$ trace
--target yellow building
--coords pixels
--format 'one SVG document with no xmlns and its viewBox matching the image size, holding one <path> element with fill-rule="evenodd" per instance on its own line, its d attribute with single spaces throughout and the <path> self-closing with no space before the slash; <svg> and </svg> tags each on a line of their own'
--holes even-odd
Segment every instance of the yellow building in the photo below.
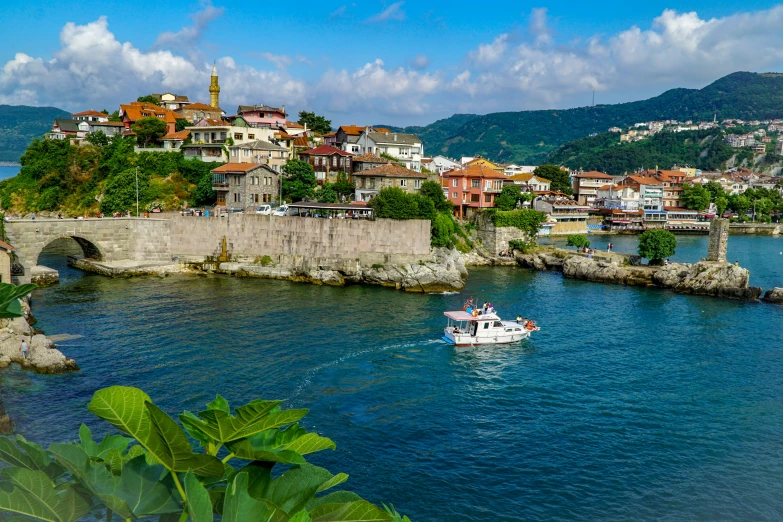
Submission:
<svg viewBox="0 0 783 522">
<path fill-rule="evenodd" d="M 496 164 L 479 156 L 464 165 L 464 168 L 479 166 L 483 167 L 502 173 L 504 172 L 504 167 Z"/>
<path fill-rule="evenodd" d="M 684 167 L 679 167 L 675 170 L 677 170 L 684 173 L 688 177 L 696 177 L 697 173 L 697 169 L 696 168 Z"/>
</svg>

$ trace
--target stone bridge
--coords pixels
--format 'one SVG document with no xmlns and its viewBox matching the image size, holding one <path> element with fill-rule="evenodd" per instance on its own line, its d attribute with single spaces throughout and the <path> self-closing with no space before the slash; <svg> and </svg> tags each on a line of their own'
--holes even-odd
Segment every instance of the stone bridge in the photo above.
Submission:
<svg viewBox="0 0 783 522">
<path fill-rule="evenodd" d="M 15 278 L 19 283 L 30 282 L 30 269 L 37 264 L 39 255 L 46 246 L 56 239 L 71 238 L 79 244 L 86 258 L 107 262 L 127 260 L 150 261 L 171 261 L 169 224 L 167 220 L 159 219 L 129 218 L 97 218 L 84 220 L 66 219 L 18 220 L 5 222 L 6 234 L 10 243 L 15 247 Z"/>
</svg>

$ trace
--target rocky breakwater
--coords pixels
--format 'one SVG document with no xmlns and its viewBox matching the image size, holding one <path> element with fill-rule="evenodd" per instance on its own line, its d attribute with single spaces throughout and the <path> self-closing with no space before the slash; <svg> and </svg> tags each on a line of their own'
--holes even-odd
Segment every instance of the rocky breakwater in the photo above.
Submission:
<svg viewBox="0 0 783 522">
<path fill-rule="evenodd" d="M 758 299 L 762 292 L 761 288 L 749 286 L 749 273 L 746 269 L 724 262 L 701 261 L 693 264 L 675 263 L 659 267 L 641 266 L 623 266 L 615 262 L 590 259 L 572 254 L 563 261 L 562 270 L 565 277 L 589 281 L 640 286 L 651 286 L 669 289 L 679 293 L 738 299 Z"/>
<path fill-rule="evenodd" d="M 762 299 L 764 301 L 771 303 L 779 304 L 783 304 L 783 288 L 775 287 L 765 293 Z"/>
<path fill-rule="evenodd" d="M 459 252 L 454 249 L 437 248 L 432 250 L 430 258 L 409 264 L 377 263 L 367 266 L 358 261 L 294 258 L 279 256 L 275 259 L 269 258 L 250 263 L 246 262 L 189 263 L 192 268 L 210 272 L 227 274 L 237 276 L 279 279 L 323 285 L 340 286 L 351 284 L 369 284 L 385 286 L 409 292 L 436 293 L 460 291 L 468 274 Z"/>
</svg>

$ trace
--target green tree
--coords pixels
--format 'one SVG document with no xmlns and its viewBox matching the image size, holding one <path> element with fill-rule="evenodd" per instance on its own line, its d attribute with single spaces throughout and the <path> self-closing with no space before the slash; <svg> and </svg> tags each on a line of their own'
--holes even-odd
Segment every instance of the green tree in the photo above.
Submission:
<svg viewBox="0 0 783 522">
<path fill-rule="evenodd" d="M 771 200 L 767 198 L 762 198 L 755 201 L 755 212 L 757 216 L 765 216 L 769 215 L 773 207 L 773 204 Z"/>
<path fill-rule="evenodd" d="M 715 199 L 715 203 L 717 210 L 717 217 L 721 217 L 726 210 L 728 206 L 728 199 L 724 196 L 720 196 Z"/>
<path fill-rule="evenodd" d="M 422 196 L 418 194 L 410 194 L 397 187 L 388 187 L 380 190 L 377 196 L 372 199 L 370 205 L 373 210 L 374 217 L 378 218 L 399 219 L 434 219 L 436 213 L 434 204 L 431 199 Z"/>
<path fill-rule="evenodd" d="M 739 194 L 735 195 L 731 195 L 728 200 L 729 202 L 729 207 L 737 213 L 740 217 L 744 217 L 749 209 L 751 208 L 751 202 L 746 196 Z"/>
<path fill-rule="evenodd" d="M 87 135 L 85 139 L 88 142 L 96 146 L 101 147 L 105 146 L 109 144 L 109 137 L 102 131 L 96 131 L 98 132 L 93 132 Z"/>
<path fill-rule="evenodd" d="M 177 119 L 175 123 L 175 131 L 178 132 L 185 130 L 186 127 L 189 126 L 189 122 L 184 118 L 180 119 Z"/>
<path fill-rule="evenodd" d="M 120 122 L 122 121 L 120 117 L 119 116 L 119 111 L 114 111 L 114 112 L 110 114 L 109 119 L 110 122 Z"/>
<path fill-rule="evenodd" d="M 343 172 L 338 172 L 336 181 L 333 185 L 332 188 L 336 191 L 339 196 L 348 197 L 352 196 L 355 192 L 355 187 L 354 183 L 350 179 L 349 173 Z"/>
<path fill-rule="evenodd" d="M 726 197 L 726 193 L 722 186 L 718 183 L 714 181 L 708 181 L 704 186 L 710 193 L 711 197 L 711 201 L 715 201 L 718 197 Z"/>
<path fill-rule="evenodd" d="M 686 183 L 684 186 L 681 197 L 681 202 L 687 209 L 700 211 L 704 211 L 709 207 L 711 199 L 711 193 L 708 189 L 701 185 Z"/>
<path fill-rule="evenodd" d="M 574 235 L 567 235 L 567 246 L 572 246 L 578 248 L 589 248 L 591 243 L 585 235 L 578 234 Z"/>
<path fill-rule="evenodd" d="M 453 211 L 453 205 L 446 197 L 440 183 L 436 181 L 429 180 L 422 182 L 419 192 L 420 196 L 430 199 L 438 212 L 447 212 L 449 213 Z"/>
<path fill-rule="evenodd" d="M 308 129 L 323 135 L 331 132 L 331 120 L 324 119 L 325 117 L 317 115 L 313 112 L 304 111 L 300 111 L 298 123 L 301 125 L 306 125 Z"/>
<path fill-rule="evenodd" d="M 488 210 L 493 224 L 497 227 L 516 227 L 526 232 L 527 237 L 526 241 L 517 242 L 512 247 L 522 250 L 536 245 L 536 239 L 543 223 L 547 221 L 547 215 L 541 212 L 531 209 L 521 209 L 510 211 L 499 211 L 495 209 Z"/>
<path fill-rule="evenodd" d="M 128 210 L 135 212 L 137 199 L 136 184 L 136 173 L 135 169 L 128 169 L 118 174 L 108 181 L 104 189 L 104 193 L 100 205 L 101 212 L 107 214 L 111 214 L 115 212 L 124 212 Z M 147 201 L 145 192 L 149 189 L 150 177 L 140 170 L 138 176 L 138 190 L 140 205 L 141 209 Z"/>
<path fill-rule="evenodd" d="M 141 96 L 137 98 L 138 103 L 139 102 L 144 102 L 153 104 L 158 105 L 160 104 L 160 100 L 156 97 L 151 95 L 147 95 L 145 96 Z"/>
<path fill-rule="evenodd" d="M 551 182 L 550 189 L 553 191 L 558 191 L 571 195 L 573 192 L 570 180 L 570 175 L 568 171 L 562 170 L 558 165 L 548 164 L 540 165 L 534 170 L 534 175 L 539 178 L 543 178 L 548 180 Z"/>
<path fill-rule="evenodd" d="M 519 186 L 515 185 L 506 185 L 495 199 L 495 207 L 502 211 L 507 211 L 514 210 L 522 199 L 522 192 Z"/>
<path fill-rule="evenodd" d="M 650 259 L 649 265 L 661 265 L 664 259 L 674 256 L 677 242 L 675 235 L 667 230 L 658 229 L 656 230 L 649 230 L 644 232 L 639 236 L 638 253 L 643 258 Z"/>
<path fill-rule="evenodd" d="M 317 180 L 312 167 L 309 163 L 296 159 L 291 159 L 281 168 L 284 174 L 283 181 L 283 197 L 287 200 L 296 202 L 313 196 L 317 184 Z"/>
<path fill-rule="evenodd" d="M 210 205 L 216 202 L 216 194 L 213 189 L 212 174 L 207 170 L 201 177 L 196 184 L 192 201 L 193 204 L 197 206 Z"/>
<path fill-rule="evenodd" d="M 325 203 L 336 203 L 339 201 L 339 197 L 333 185 L 328 183 L 324 183 L 319 190 L 315 192 L 316 198 L 318 202 Z"/>
<path fill-rule="evenodd" d="M 435 247 L 451 247 L 453 243 L 452 237 L 456 231 L 458 226 L 451 215 L 446 213 L 438 213 L 432 221 L 431 226 L 431 245 Z"/>
<path fill-rule="evenodd" d="M 166 134 L 167 127 L 165 122 L 158 118 L 154 117 L 145 117 L 135 122 L 131 127 L 131 128 L 136 135 L 138 142 L 146 147 L 151 141 L 156 141 Z"/>
<path fill-rule="evenodd" d="M 81 425 L 77 442 L 53 443 L 46 449 L 21 437 L 0 439 L 0 460 L 5 464 L 0 479 L 0 512 L 11 515 L 12 520 L 34 520 L 56 522 L 75 522 L 79 520 L 141 520 L 211 522 L 217 519 L 225 522 L 266 521 L 312 522 L 317 520 L 346 521 L 411 522 L 391 508 L 380 508 L 347 491 L 327 492 L 349 479 L 345 473 L 334 475 L 307 462 L 304 456 L 337 447 L 333 441 L 300 427 L 299 422 L 309 411 L 305 409 L 281 409 L 281 401 L 256 400 L 233 409 L 221 395 L 196 414 L 187 411 L 179 415 L 179 423 L 154 404 L 149 395 L 136 388 L 117 386 L 96 391 L 87 409 L 122 433 L 108 435 L 96 442 L 89 427 Z"/>
</svg>

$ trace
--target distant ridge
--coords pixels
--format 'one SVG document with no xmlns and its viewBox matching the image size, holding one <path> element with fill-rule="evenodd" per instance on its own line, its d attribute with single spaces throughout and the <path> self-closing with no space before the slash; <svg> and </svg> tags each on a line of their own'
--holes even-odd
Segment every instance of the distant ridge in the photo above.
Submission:
<svg viewBox="0 0 783 522">
<path fill-rule="evenodd" d="M 493 113 L 481 116 L 459 114 L 422 127 L 393 128 L 399 132 L 414 132 L 422 138 L 427 156 L 441 154 L 452 157 L 481 155 L 497 161 L 530 164 L 538 164 L 544 161 L 548 153 L 565 143 L 585 137 L 592 133 L 604 133 L 612 126 L 625 127 L 642 121 L 671 119 L 711 121 L 716 113 L 718 118 L 763 119 L 783 117 L 783 74 L 737 72 L 726 76 L 701 89 L 675 88 L 651 99 L 620 104 L 559 110 L 549 110 Z"/>
<path fill-rule="evenodd" d="M 39 137 L 49 131 L 55 118 L 71 118 L 70 113 L 54 107 L 43 107 L 0 105 L 0 162 L 18 162 L 30 143 L 34 138 Z"/>
</svg>

